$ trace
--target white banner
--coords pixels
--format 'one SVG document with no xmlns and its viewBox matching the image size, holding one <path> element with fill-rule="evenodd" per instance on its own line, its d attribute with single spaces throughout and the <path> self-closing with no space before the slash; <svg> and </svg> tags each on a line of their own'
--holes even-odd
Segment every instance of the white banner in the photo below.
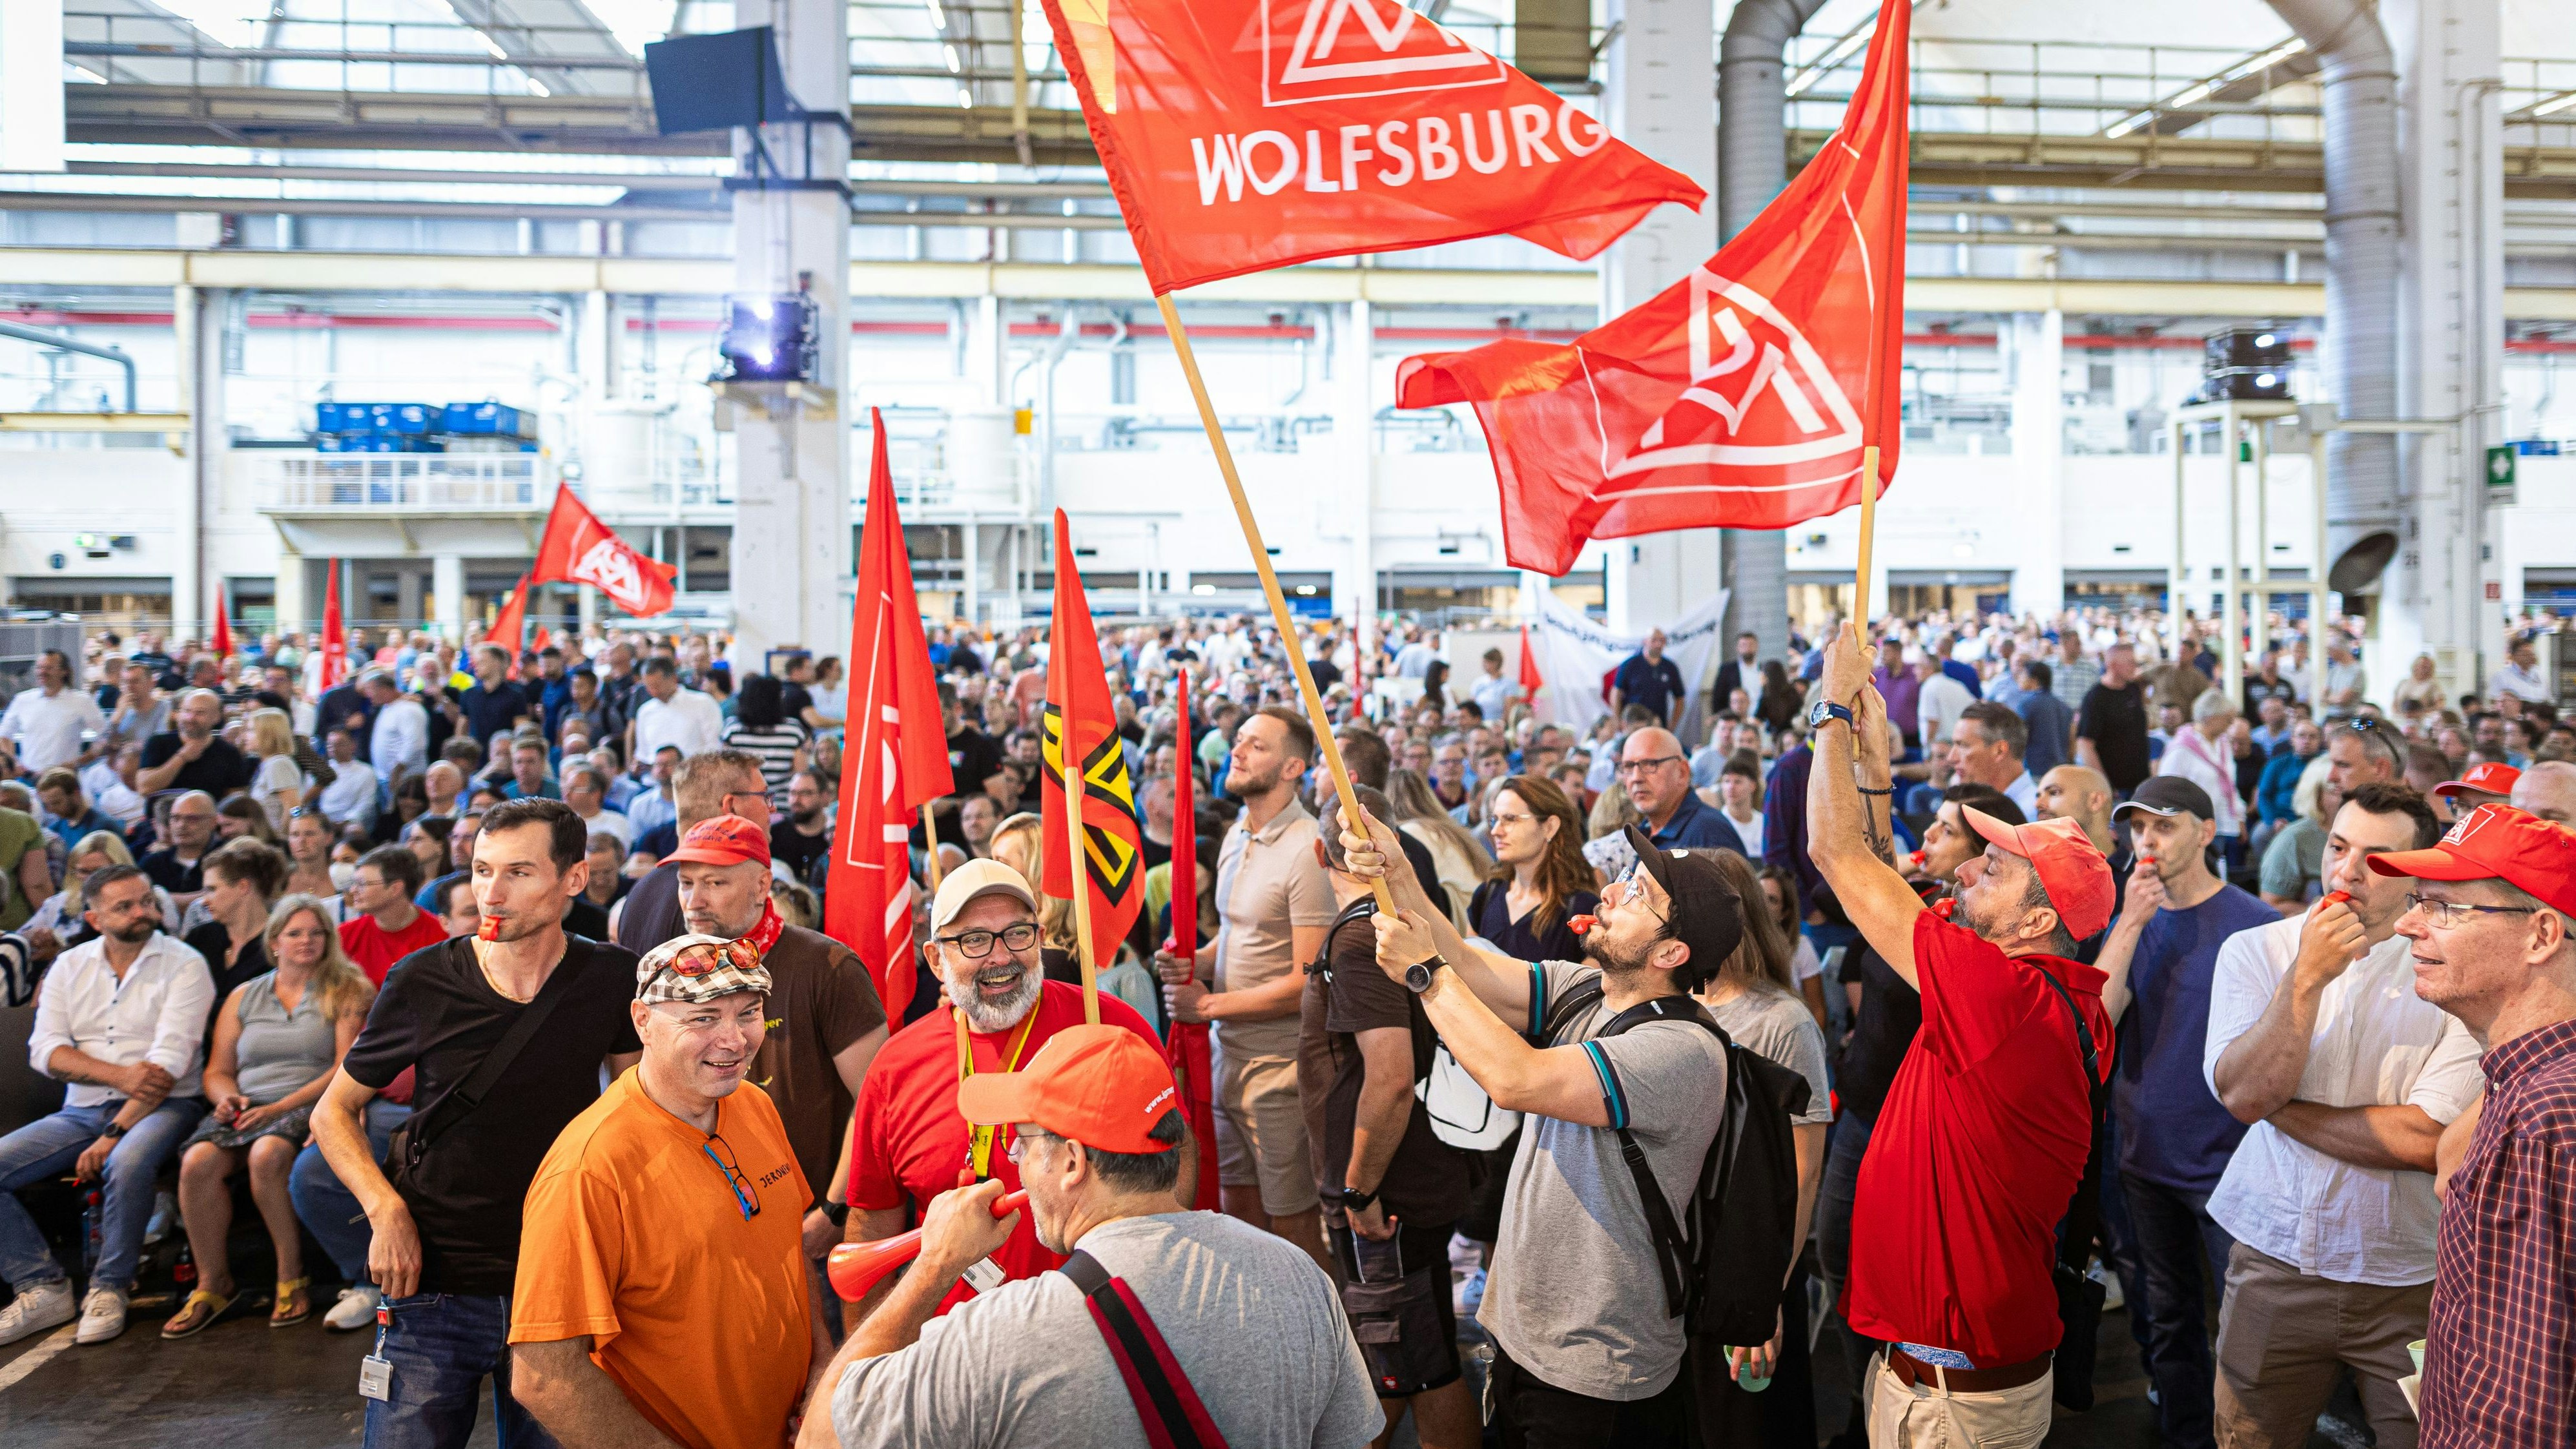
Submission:
<svg viewBox="0 0 2576 1449">
<path fill-rule="evenodd" d="M 1619 664 L 1642 647 L 1643 636 L 1618 636 L 1558 599 L 1550 590 L 1539 590 L 1540 614 L 1529 634 L 1543 684 L 1536 710 L 1540 717 L 1584 734 L 1607 712 L 1607 679 Z M 1673 659 L 1690 690 L 1676 729 L 1687 747 L 1697 747 L 1706 731 L 1706 713 L 1703 700 L 1721 655 L 1721 624 L 1729 592 L 1721 589 L 1699 608 L 1664 627 L 1667 657 Z"/>
</svg>

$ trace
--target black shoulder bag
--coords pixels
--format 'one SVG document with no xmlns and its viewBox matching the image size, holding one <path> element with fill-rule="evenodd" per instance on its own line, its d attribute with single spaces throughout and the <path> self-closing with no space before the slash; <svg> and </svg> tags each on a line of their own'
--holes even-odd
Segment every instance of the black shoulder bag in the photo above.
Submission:
<svg viewBox="0 0 2576 1449">
<path fill-rule="evenodd" d="M 385 1167 L 392 1185 L 407 1196 L 439 1128 L 450 1127 L 474 1111 L 572 988 L 570 982 L 591 964 L 591 944 L 581 937 L 567 937 L 566 958 L 473 1071 L 432 1103 L 414 1113 L 391 1135 Z M 473 953 L 474 939 L 461 936 L 450 945 Z"/>
<path fill-rule="evenodd" d="M 2100 1228 L 2100 1191 L 2104 1116 L 2109 1090 L 2094 1037 L 2064 984 L 2048 971 L 2032 965 L 2064 1004 L 2074 1025 L 2087 1082 L 2091 1129 L 2089 1154 L 2060 1230 L 2058 1255 L 2051 1268 L 2062 1326 L 2061 1341 L 2054 1355 L 2053 1399 L 2074 1412 L 2086 1412 L 2094 1405 L 2093 1380 L 2100 1326 L 2108 1290 L 2086 1274 L 2087 1260 Z"/>
</svg>

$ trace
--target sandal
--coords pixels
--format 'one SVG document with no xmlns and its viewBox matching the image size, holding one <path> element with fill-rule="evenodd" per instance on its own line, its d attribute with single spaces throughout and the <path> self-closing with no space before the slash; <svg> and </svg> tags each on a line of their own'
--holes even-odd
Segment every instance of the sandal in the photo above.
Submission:
<svg viewBox="0 0 2576 1449">
<path fill-rule="evenodd" d="M 239 1300 L 239 1292 L 229 1296 L 217 1295 L 203 1289 L 191 1291 L 179 1313 L 165 1323 L 160 1335 L 164 1340 L 184 1338 L 203 1331 L 227 1315 Z"/>
<path fill-rule="evenodd" d="M 312 1308 L 308 1291 L 310 1276 L 276 1282 L 273 1309 L 267 1323 L 272 1328 L 285 1328 L 301 1323 L 311 1316 Z M 294 1312 L 286 1312 L 291 1298 Z"/>
</svg>

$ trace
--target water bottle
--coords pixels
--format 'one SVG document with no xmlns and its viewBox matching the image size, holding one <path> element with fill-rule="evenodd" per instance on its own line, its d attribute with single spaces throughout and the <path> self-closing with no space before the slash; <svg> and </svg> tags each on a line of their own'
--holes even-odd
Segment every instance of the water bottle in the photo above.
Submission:
<svg viewBox="0 0 2576 1449">
<path fill-rule="evenodd" d="M 1752 1363 L 1749 1358 L 1735 1376 L 1740 1388 L 1747 1392 L 1759 1393 L 1768 1388 L 1773 1380 L 1768 1376 L 1754 1376 Z M 1732 1346 L 1725 1346 L 1722 1351 L 1731 1357 L 1735 1350 Z"/>
<path fill-rule="evenodd" d="M 194 1266 L 191 1246 L 182 1243 L 173 1270 L 173 1282 L 182 1290 L 192 1290 L 197 1280 L 197 1271 Z"/>
</svg>

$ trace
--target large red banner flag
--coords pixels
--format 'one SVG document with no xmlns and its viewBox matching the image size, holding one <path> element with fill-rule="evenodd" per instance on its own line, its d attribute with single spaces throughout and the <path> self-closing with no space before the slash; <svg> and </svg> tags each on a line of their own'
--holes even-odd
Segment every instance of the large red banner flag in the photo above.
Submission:
<svg viewBox="0 0 2576 1449">
<path fill-rule="evenodd" d="M 621 610 L 639 617 L 652 617 L 668 611 L 674 596 L 675 565 L 656 561 L 632 548 L 603 524 L 568 487 L 558 489 L 527 583 L 570 582 L 591 584 L 607 595 Z"/>
<path fill-rule="evenodd" d="M 1042 732 L 1044 842 L 1042 891 L 1052 898 L 1071 900 L 1074 887 L 1064 780 L 1067 740 L 1083 786 L 1081 827 L 1092 959 L 1105 967 L 1132 926 L 1143 902 L 1142 832 L 1122 739 L 1119 734 L 1089 605 L 1081 582 L 1064 511 L 1055 512 L 1054 597 Z"/>
<path fill-rule="evenodd" d="M 916 808 L 953 789 L 942 716 L 897 507 L 882 418 L 871 408 L 872 452 L 869 492 L 856 570 L 857 586 L 849 651 L 849 708 L 835 847 L 826 882 L 825 933 L 856 952 L 877 984 L 890 1021 L 899 1026 L 914 994 L 913 901 L 908 842 Z"/>
<path fill-rule="evenodd" d="M 1703 189 L 1611 136 L 1588 113 L 1397 0 L 1043 0 L 1045 11 L 1107 175 L 1155 295 L 1215 279 L 1313 260 L 1510 233 L 1578 260 L 1593 256 L 1663 202 L 1701 206 Z"/>
<path fill-rule="evenodd" d="M 1486 434 L 1501 489 L 1507 558 L 1515 565 L 1563 576 L 1586 540 L 1700 527 L 1775 529 L 1839 511 L 1860 501 L 1865 446 L 1878 446 L 1881 492 L 1896 466 L 1902 400 L 1893 378 L 1902 340 L 1904 235 L 1908 171 L 1908 4 L 1882 5 L 1860 82 L 1838 131 L 1784 192 L 1705 264 L 1640 306 L 1565 344 L 1506 339 L 1468 352 L 1409 357 L 1398 372 L 1399 407 L 1473 402 Z"/>
<path fill-rule="evenodd" d="M 319 673 L 319 689 L 327 690 L 340 684 L 349 674 L 347 639 L 341 597 L 341 561 L 335 557 L 329 560 L 321 637 L 322 662 Z"/>
</svg>

